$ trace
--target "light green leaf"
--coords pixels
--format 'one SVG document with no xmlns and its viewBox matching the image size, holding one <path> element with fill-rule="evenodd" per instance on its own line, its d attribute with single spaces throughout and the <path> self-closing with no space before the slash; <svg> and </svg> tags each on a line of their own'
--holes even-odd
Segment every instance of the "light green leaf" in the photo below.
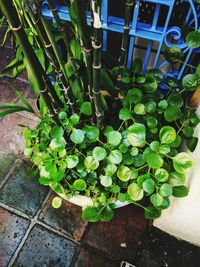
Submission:
<svg viewBox="0 0 200 267">
<path fill-rule="evenodd" d="M 55 208 L 60 208 L 62 204 L 62 198 L 58 197 L 54 197 L 52 201 L 52 206 Z"/>
<path fill-rule="evenodd" d="M 120 143 L 122 139 L 121 133 L 120 133 L 117 131 L 112 131 L 108 133 L 107 138 L 107 142 L 112 145 L 114 146 L 118 146 Z"/>
<path fill-rule="evenodd" d="M 143 147 L 146 143 L 145 138 L 146 140 L 146 130 L 144 125 L 139 123 L 135 123 L 129 127 L 128 130 L 128 135 L 127 137 L 129 142 L 132 146 L 139 147 Z"/>
<path fill-rule="evenodd" d="M 96 222 L 100 220 L 100 214 L 96 208 L 92 207 L 87 207 L 83 209 L 82 215 L 82 219 L 85 221 Z"/>
<path fill-rule="evenodd" d="M 169 144 L 175 141 L 176 137 L 176 132 L 174 128 L 170 126 L 166 126 L 162 127 L 160 131 L 159 136 L 160 139 L 162 144 Z"/>
<path fill-rule="evenodd" d="M 70 136 L 71 141 L 76 144 L 79 144 L 83 142 L 84 138 L 84 133 L 83 131 L 79 129 L 75 129 L 75 131 L 74 129 Z"/>
<path fill-rule="evenodd" d="M 117 172 L 117 177 L 122 181 L 126 182 L 130 180 L 131 178 L 132 173 L 131 169 L 125 166 L 120 166 Z"/>
<path fill-rule="evenodd" d="M 79 114 L 74 114 L 70 116 L 69 120 L 72 125 L 75 125 L 79 123 L 79 119 L 80 119 L 78 115 Z"/>
<path fill-rule="evenodd" d="M 181 112 L 180 108 L 176 106 L 170 106 L 172 105 L 168 106 L 165 110 L 164 115 L 166 121 L 171 122 L 172 122 L 180 118 L 182 113 Z"/>
<path fill-rule="evenodd" d="M 116 165 L 115 165 L 111 163 L 112 164 L 108 164 L 105 169 L 105 172 L 107 176 L 111 176 L 115 174 L 117 170 L 117 169 Z"/>
<path fill-rule="evenodd" d="M 170 179 L 169 181 L 170 185 L 174 187 L 175 186 L 179 186 L 184 185 L 186 178 L 184 174 L 182 173 L 177 172 L 173 172 L 171 173 L 170 174 Z"/>
<path fill-rule="evenodd" d="M 82 179 L 78 179 L 74 181 L 73 185 L 73 189 L 78 191 L 82 191 L 86 190 L 87 186 L 86 182 Z"/>
<path fill-rule="evenodd" d="M 144 191 L 149 194 L 152 194 L 154 190 L 154 183 L 153 179 L 145 179 L 145 180 L 142 185 Z"/>
<path fill-rule="evenodd" d="M 69 169 L 76 167 L 79 161 L 79 158 L 75 155 L 71 155 L 69 156 L 68 156 L 66 160 L 67 166 L 67 168 L 71 168 Z"/>
<path fill-rule="evenodd" d="M 124 121 L 128 120 L 132 118 L 132 114 L 130 110 L 127 108 L 122 108 L 119 113 L 119 119 Z"/>
<path fill-rule="evenodd" d="M 165 184 L 162 184 L 159 190 L 160 195 L 164 197 L 168 197 L 172 195 L 172 187 L 167 183 L 163 183 Z"/>
<path fill-rule="evenodd" d="M 156 170 L 155 173 L 155 179 L 156 177 L 157 181 L 162 182 L 166 182 L 167 181 L 169 177 L 169 173 L 164 169 L 162 168 L 160 168 Z"/>
<path fill-rule="evenodd" d="M 142 199 L 144 195 L 144 193 L 143 189 L 141 189 L 137 183 L 131 183 L 128 187 L 128 194 L 133 201 L 138 201 Z"/>
<path fill-rule="evenodd" d="M 112 184 L 112 178 L 110 176 L 106 176 L 102 175 L 100 177 L 100 181 L 101 185 L 103 185 L 105 187 L 110 187 Z"/>
<path fill-rule="evenodd" d="M 89 102 L 85 102 L 81 105 L 80 109 L 81 113 L 87 116 L 91 116 L 92 114 L 92 110 L 91 103 Z"/>
<path fill-rule="evenodd" d="M 110 153 L 109 157 L 108 158 L 110 162 L 114 164 L 118 164 L 121 163 L 122 159 L 122 153 L 118 150 L 112 150 Z"/>
<path fill-rule="evenodd" d="M 99 166 L 99 161 L 93 158 L 92 156 L 89 156 L 85 158 L 84 164 L 87 169 L 92 171 L 96 170 Z"/>
<path fill-rule="evenodd" d="M 151 194 L 150 200 L 152 204 L 156 207 L 157 207 L 161 206 L 163 202 L 163 198 L 160 194 L 156 193 L 152 195 Z"/>
<path fill-rule="evenodd" d="M 161 167 L 162 167 L 162 166 L 164 162 L 162 157 L 157 153 L 153 151 L 149 151 L 147 157 L 147 162 L 150 168 L 157 169 Z"/>
<path fill-rule="evenodd" d="M 105 149 L 101 147 L 95 147 L 93 150 L 92 154 L 95 159 L 99 161 L 100 161 L 104 159 L 105 159 L 105 158 L 107 154 Z"/>
<path fill-rule="evenodd" d="M 182 152 L 176 155 L 176 156 L 172 158 L 174 168 L 177 172 L 184 173 L 188 170 L 194 167 L 194 162 L 191 156 L 188 154 L 184 152 Z"/>
<path fill-rule="evenodd" d="M 99 138 L 99 131 L 98 127 L 94 126 L 91 126 L 87 125 L 83 127 L 83 130 L 85 134 L 87 142 L 92 143 L 96 142 Z"/>
<path fill-rule="evenodd" d="M 64 132 L 64 129 L 63 131 L 62 127 L 56 125 L 56 126 L 53 127 L 51 131 L 51 137 L 54 138 L 59 138 L 63 136 Z"/>
</svg>

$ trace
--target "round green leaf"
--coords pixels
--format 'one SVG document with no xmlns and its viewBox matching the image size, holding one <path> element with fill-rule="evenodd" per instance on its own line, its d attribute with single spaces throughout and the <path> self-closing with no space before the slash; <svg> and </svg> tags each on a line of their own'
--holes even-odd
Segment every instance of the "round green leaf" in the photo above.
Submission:
<svg viewBox="0 0 200 267">
<path fill-rule="evenodd" d="M 175 186 L 177 187 L 173 187 L 173 196 L 178 197 L 184 197 L 188 195 L 189 191 L 188 187 L 184 186 Z"/>
<path fill-rule="evenodd" d="M 144 195 L 144 193 L 143 189 L 141 189 L 137 183 L 131 183 L 128 187 L 128 194 L 133 201 L 138 201 L 142 199 Z"/>
<path fill-rule="evenodd" d="M 147 179 L 143 182 L 142 186 L 144 191 L 149 194 L 152 194 L 154 190 L 154 183 L 153 179 Z"/>
<path fill-rule="evenodd" d="M 185 76 L 184 77 L 182 81 L 182 86 L 183 86 L 185 90 L 189 91 L 193 91 L 197 88 L 200 83 L 200 80 L 198 75 L 194 74 L 188 74 Z"/>
<path fill-rule="evenodd" d="M 85 102 L 81 105 L 80 109 L 81 113 L 87 116 L 91 116 L 92 115 L 92 111 L 91 104 L 90 102 Z"/>
<path fill-rule="evenodd" d="M 145 82 L 144 85 L 145 91 L 148 93 L 154 93 L 157 89 L 158 85 L 156 79 L 152 77 L 148 77 Z"/>
<path fill-rule="evenodd" d="M 183 99 L 180 94 L 171 94 L 168 98 L 168 102 L 171 106 L 175 106 L 180 108 L 181 107 L 182 107 L 184 103 Z"/>
<path fill-rule="evenodd" d="M 130 153 L 133 157 L 134 156 L 138 155 L 139 151 L 137 147 L 132 147 Z"/>
<path fill-rule="evenodd" d="M 169 122 L 172 122 L 180 118 L 181 114 L 182 114 L 180 108 L 176 106 L 170 106 L 172 105 L 168 106 L 165 110 L 164 115 L 165 120 Z"/>
<path fill-rule="evenodd" d="M 132 173 L 131 169 L 127 168 L 129 167 L 124 166 L 120 166 L 117 172 L 117 176 L 120 180 L 125 182 L 130 180 Z"/>
<path fill-rule="evenodd" d="M 91 126 L 88 125 L 84 126 L 83 130 L 85 134 L 86 140 L 87 142 L 92 143 L 96 142 L 99 138 L 99 128 L 95 126 Z"/>
<path fill-rule="evenodd" d="M 170 126 L 166 126 L 162 127 L 160 131 L 159 136 L 160 139 L 162 144 L 169 144 L 175 141 L 176 137 L 176 132 L 174 128 Z"/>
<path fill-rule="evenodd" d="M 67 113 L 63 111 L 62 110 L 59 114 L 59 118 L 62 120 L 65 120 L 67 117 Z"/>
<path fill-rule="evenodd" d="M 141 103 L 137 103 L 139 104 L 136 104 L 134 108 L 134 112 L 139 115 L 144 115 L 146 113 L 145 106 L 145 105 Z"/>
<path fill-rule="evenodd" d="M 61 138 L 52 139 L 49 146 L 50 146 L 51 150 L 58 152 L 62 151 L 65 147 L 66 143 L 65 139 L 63 137 L 59 137 Z"/>
<path fill-rule="evenodd" d="M 192 137 L 194 133 L 194 129 L 192 127 L 188 126 L 187 126 L 183 128 L 183 134 L 187 137 Z"/>
<path fill-rule="evenodd" d="M 85 167 L 89 170 L 93 171 L 97 169 L 99 166 L 99 161 L 95 159 L 91 156 L 89 156 L 85 158 L 84 163 Z"/>
<path fill-rule="evenodd" d="M 157 209 L 153 206 L 148 206 L 150 207 L 145 208 L 144 214 L 146 219 L 154 220 L 155 219 L 160 217 L 161 215 L 161 211 Z"/>
<path fill-rule="evenodd" d="M 86 190 L 87 186 L 85 181 L 82 179 L 78 179 L 74 181 L 73 185 L 73 189 L 78 191 L 82 191 Z"/>
<path fill-rule="evenodd" d="M 110 176 L 106 176 L 102 175 L 100 177 L 100 181 L 101 185 L 103 185 L 105 187 L 110 187 L 112 184 L 112 178 Z"/>
<path fill-rule="evenodd" d="M 188 154 L 184 152 L 182 152 L 176 155 L 176 156 L 172 158 L 174 169 L 178 172 L 183 173 L 192 168 L 193 168 L 194 164 L 194 162 L 191 156 Z"/>
<path fill-rule="evenodd" d="M 157 169 L 161 167 L 162 167 L 162 166 L 164 162 L 162 157 L 157 153 L 153 151 L 149 151 L 147 158 L 147 162 L 150 168 Z"/>
<path fill-rule="evenodd" d="M 152 141 L 150 144 L 150 146 L 151 150 L 157 152 L 158 151 L 160 146 L 160 142 L 158 141 Z"/>
<path fill-rule="evenodd" d="M 108 222 L 109 221 L 114 217 L 114 213 L 113 209 L 109 206 L 107 205 L 101 212 L 100 216 L 100 220 L 104 222 Z"/>
<path fill-rule="evenodd" d="M 54 138 L 59 138 L 63 136 L 64 132 L 64 129 L 63 131 L 62 127 L 56 125 L 56 126 L 53 127 L 51 131 L 51 136 L 54 140 Z"/>
<path fill-rule="evenodd" d="M 144 125 L 139 123 L 135 123 L 128 128 L 128 133 L 127 137 L 130 144 L 135 147 L 143 147 L 146 143 L 145 138 L 146 140 L 146 130 Z"/>
<path fill-rule="evenodd" d="M 71 155 L 69 156 L 68 156 L 66 160 L 67 166 L 67 168 L 71 168 L 69 169 L 76 167 L 79 161 L 79 158 L 75 155 Z"/>
<path fill-rule="evenodd" d="M 176 47 L 166 47 L 168 48 L 164 51 L 164 55 L 166 59 L 169 63 L 174 63 L 178 62 L 182 59 L 183 55 L 181 49 L 180 49 Z"/>
<path fill-rule="evenodd" d="M 160 101 L 159 100 L 158 107 L 162 109 L 166 109 L 168 105 L 168 103 L 165 99 Z"/>
<path fill-rule="evenodd" d="M 39 179 L 39 183 L 42 185 L 50 185 L 51 181 L 52 180 L 48 177 L 41 176 Z"/>
<path fill-rule="evenodd" d="M 180 135 L 176 135 L 176 140 L 175 138 L 174 142 L 170 143 L 170 147 L 172 147 L 176 148 L 180 146 L 181 144 L 181 139 Z"/>
<path fill-rule="evenodd" d="M 127 201 L 127 194 L 123 193 L 119 193 L 117 198 L 120 202 L 124 202 Z"/>
<path fill-rule="evenodd" d="M 163 155 L 166 155 L 170 153 L 170 149 L 169 145 L 165 144 L 164 144 L 160 146 L 158 152 Z"/>
<path fill-rule="evenodd" d="M 84 133 L 83 131 L 79 129 L 75 129 L 71 134 L 70 137 L 71 141 L 76 144 L 81 144 L 83 142 L 84 138 Z"/>
<path fill-rule="evenodd" d="M 130 89 L 127 94 L 127 95 L 124 100 L 126 102 L 130 103 L 135 104 L 141 101 L 142 99 L 142 95 L 143 95 L 141 90 L 136 88 L 132 89 Z"/>
<path fill-rule="evenodd" d="M 163 183 L 165 184 L 162 184 L 159 190 L 160 195 L 164 197 L 168 197 L 172 195 L 172 187 L 167 183 Z"/>
<path fill-rule="evenodd" d="M 92 207 L 85 207 L 87 208 L 83 209 L 82 215 L 82 219 L 85 221 L 94 222 L 96 222 L 100 220 L 100 214 L 96 208 Z"/>
<path fill-rule="evenodd" d="M 170 185 L 174 187 L 175 186 L 179 186 L 184 185 L 186 178 L 184 174 L 183 173 L 173 172 L 171 173 L 170 174 L 170 179 L 169 181 Z"/>
<path fill-rule="evenodd" d="M 160 182 L 166 182 L 167 181 L 169 177 L 169 173 L 164 169 L 162 168 L 160 168 L 156 170 L 155 173 L 155 178 Z"/>
<path fill-rule="evenodd" d="M 108 158 L 110 162 L 114 164 L 118 164 L 121 163 L 122 159 L 122 153 L 118 150 L 113 150 L 112 152 L 111 150 L 109 157 Z"/>
<path fill-rule="evenodd" d="M 62 198 L 58 197 L 54 197 L 52 201 L 52 206 L 55 208 L 60 208 L 62 204 Z"/>
<path fill-rule="evenodd" d="M 149 113 L 154 113 L 156 110 L 157 104 L 153 101 L 149 101 L 145 106 L 146 111 Z"/>
<path fill-rule="evenodd" d="M 163 201 L 163 197 L 158 193 L 154 193 L 156 194 L 152 194 L 150 198 L 151 203 L 156 207 L 160 207 L 158 206 L 162 205 Z"/>
<path fill-rule="evenodd" d="M 108 164 L 105 169 L 105 172 L 107 176 L 111 176 L 115 174 L 117 170 L 117 169 L 116 165 L 115 165 L 111 163 L 112 164 Z"/>
<path fill-rule="evenodd" d="M 119 119 L 124 121 L 128 120 L 132 118 L 132 114 L 130 110 L 127 108 L 122 108 L 119 113 Z"/>
<path fill-rule="evenodd" d="M 149 117 L 147 120 L 147 126 L 150 128 L 155 128 L 158 124 L 158 123 L 157 119 L 153 117 Z"/>
<path fill-rule="evenodd" d="M 107 138 L 107 142 L 112 145 L 114 146 L 118 146 L 120 143 L 122 139 L 121 133 L 120 133 L 117 131 L 112 131 L 108 133 Z"/>
<path fill-rule="evenodd" d="M 142 187 L 143 182 L 148 179 L 152 179 L 151 178 L 150 174 L 146 173 L 142 174 L 137 177 L 137 182 L 140 187 Z"/>
<path fill-rule="evenodd" d="M 80 119 L 78 115 L 79 114 L 74 114 L 70 116 L 69 120 L 71 124 L 75 125 L 79 123 L 79 119 Z"/>
<path fill-rule="evenodd" d="M 186 42 L 188 46 L 189 47 L 194 49 L 195 48 L 199 48 L 200 46 L 200 31 L 198 30 L 194 31 L 193 31 L 188 34 L 186 38 Z M 199 0 L 195 2 L 197 2 L 200 3 Z"/>
<path fill-rule="evenodd" d="M 103 160 L 103 158 L 104 160 L 107 154 L 105 149 L 101 147 L 95 147 L 93 150 L 92 154 L 94 158 L 95 159 L 99 161 Z"/>
</svg>

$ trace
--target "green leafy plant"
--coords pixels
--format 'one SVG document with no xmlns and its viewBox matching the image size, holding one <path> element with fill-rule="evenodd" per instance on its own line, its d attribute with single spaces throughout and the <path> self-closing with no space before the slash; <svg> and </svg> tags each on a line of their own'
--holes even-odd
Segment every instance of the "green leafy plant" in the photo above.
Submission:
<svg viewBox="0 0 200 267">
<path fill-rule="evenodd" d="M 118 63 L 108 70 L 101 53 L 102 40 L 101 35 L 101 22 L 100 18 L 101 0 L 91 0 L 92 24 L 91 28 L 87 27 L 86 16 L 86 3 L 82 0 L 71 0 L 70 13 L 72 24 L 68 25 L 61 20 L 55 8 L 53 1 L 48 0 L 49 7 L 52 11 L 56 24 L 56 28 L 41 15 L 41 1 L 37 0 L 29 1 L 22 1 L 21 5 L 12 5 L 11 1 L 1 0 L 0 6 L 15 34 L 17 47 L 17 61 L 11 62 L 7 69 L 20 62 L 26 67 L 33 90 L 37 94 L 41 120 L 34 130 L 25 127 L 22 134 L 26 142 L 25 156 L 30 158 L 39 174 L 39 183 L 46 186 L 50 186 L 59 196 L 55 197 L 52 202 L 53 207 L 58 208 L 62 205 L 62 198 L 70 199 L 74 196 L 87 196 L 91 201 L 89 206 L 84 207 L 82 216 L 84 220 L 95 222 L 100 220 L 105 222 L 113 219 L 116 203 L 133 204 L 139 206 L 144 209 L 145 218 L 152 219 L 159 217 L 162 210 L 170 207 L 170 196 L 183 197 L 188 194 L 188 189 L 185 185 L 185 174 L 187 170 L 193 167 L 194 163 L 190 155 L 180 151 L 182 142 L 185 142 L 190 151 L 194 151 L 198 140 L 194 135 L 194 129 L 199 121 L 194 109 L 187 104 L 188 93 L 197 89 L 200 83 L 199 67 L 196 68 L 195 73 L 187 74 L 181 82 L 174 79 L 167 79 L 161 70 L 155 69 L 148 70 L 145 75 L 141 75 L 143 64 L 140 59 L 135 59 L 130 70 L 125 67 L 126 63 L 130 18 L 133 1 L 125 0 L 125 29 Z M 23 104 L 5 104 L 0 107 L 1 118 L 10 113 L 22 110 L 33 112 L 32 108 L 24 98 L 16 91 Z M 183 59 L 181 51 L 176 48 L 168 48 L 165 55 L 170 64 L 175 64 Z M 187 42 L 193 46 L 197 39 L 196 34 L 188 37 Z M 28 18 L 26 11 L 19 19 L 19 11 L 25 7 L 28 11 Z M 30 39 L 30 31 L 25 31 L 22 26 L 26 28 L 32 27 Z M 58 40 L 62 45 L 58 46 Z"/>
</svg>

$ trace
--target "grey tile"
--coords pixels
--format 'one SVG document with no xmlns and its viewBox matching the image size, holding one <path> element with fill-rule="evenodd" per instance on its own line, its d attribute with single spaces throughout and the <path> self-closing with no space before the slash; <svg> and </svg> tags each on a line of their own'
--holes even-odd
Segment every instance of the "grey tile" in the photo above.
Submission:
<svg viewBox="0 0 200 267">
<path fill-rule="evenodd" d="M 53 208 L 51 204 L 52 200 L 56 195 L 55 193 L 52 193 L 46 204 L 39 217 L 41 221 L 42 221 L 56 229 L 70 236 L 76 240 L 80 240 L 82 237 L 86 229 L 88 223 L 83 221 L 82 218 L 82 210 L 79 206 L 72 204 L 71 203 L 67 201 L 63 201 L 62 206 L 58 209 Z"/>
<path fill-rule="evenodd" d="M 19 254 L 13 266 L 18 267 L 37 267 L 35 266 L 42 267 L 40 266 L 47 267 L 67 267 L 71 265 L 74 256 L 78 247 L 75 243 L 55 234 L 55 233 L 51 232 L 40 226 L 36 225 L 31 232 L 29 236 Z"/>
<path fill-rule="evenodd" d="M 48 192 L 49 188 L 39 185 L 37 177 L 32 177 L 27 174 L 28 170 L 30 170 L 30 163 L 22 161 L 16 168 L 6 183 L 1 190 L 0 201 L 25 213 L 31 216 L 34 216 L 40 207 L 44 200 Z"/>
<path fill-rule="evenodd" d="M 29 225 L 29 221 L 16 215 L 11 213 L 4 209 L 0 207 L 0 240 L 1 238 L 0 245 L 0 266 L 3 267 L 7 266 L 7 265 L 22 239 L 25 234 L 27 230 Z"/>
<path fill-rule="evenodd" d="M 0 152 L 0 183 L 2 182 L 4 178 L 7 174 L 13 165 L 16 159 L 17 158 L 12 155 L 8 154 L 1 151 Z"/>
</svg>

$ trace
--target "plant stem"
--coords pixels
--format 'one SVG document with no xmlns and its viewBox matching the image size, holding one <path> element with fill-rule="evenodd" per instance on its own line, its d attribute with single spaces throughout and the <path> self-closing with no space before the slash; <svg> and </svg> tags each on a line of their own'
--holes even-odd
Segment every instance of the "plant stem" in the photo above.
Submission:
<svg viewBox="0 0 200 267">
<path fill-rule="evenodd" d="M 26 34 L 20 23 L 15 7 L 13 6 L 11 1 L 3 0 L 1 0 L 0 5 L 1 9 L 6 17 L 15 36 L 22 50 L 30 68 L 40 91 L 45 102 L 51 114 L 51 116 L 58 125 L 60 125 L 61 124 L 55 111 L 53 104 L 49 95 L 47 91 L 47 84 L 46 82 L 48 78 L 45 73 L 27 38 Z"/>
<path fill-rule="evenodd" d="M 67 50 L 72 67 L 76 78 L 79 86 L 82 92 L 84 91 L 84 90 L 83 86 L 79 77 L 79 75 L 75 59 L 74 58 L 72 52 L 70 48 L 70 41 L 68 36 L 66 32 L 66 24 L 63 24 L 63 23 L 60 18 L 58 14 L 57 9 L 52 0 L 48 0 L 48 4 L 51 11 L 53 15 L 55 20 L 58 27 L 58 28 L 62 34 L 65 45 L 65 46 Z"/>
<path fill-rule="evenodd" d="M 121 52 L 119 60 L 119 74 L 117 80 L 116 90 L 120 91 L 121 89 L 121 84 L 123 72 L 126 66 L 126 62 L 128 50 L 129 36 L 130 23 L 131 17 L 131 13 L 133 5 L 133 0 L 126 0 L 125 5 L 124 24 L 124 30 L 122 38 L 121 48 Z"/>
<path fill-rule="evenodd" d="M 93 86 L 92 85 L 92 53 L 91 55 L 92 50 L 91 45 L 89 32 L 86 19 L 84 0 L 71 0 L 71 4 L 73 5 L 76 15 L 77 22 L 80 36 L 80 41 L 85 60 L 87 74 L 88 82 L 88 92 L 92 107 L 92 124 L 96 123 L 95 122 L 95 113 L 94 96 L 92 90 Z"/>
<path fill-rule="evenodd" d="M 103 123 L 104 113 L 102 107 L 101 94 L 100 83 L 100 79 L 101 59 L 102 37 L 101 13 L 101 0 L 92 0 L 92 9 L 94 21 L 93 24 L 94 34 L 92 42 L 93 52 L 93 89 L 95 109 L 97 121 L 97 126 L 102 129 Z"/>
</svg>

